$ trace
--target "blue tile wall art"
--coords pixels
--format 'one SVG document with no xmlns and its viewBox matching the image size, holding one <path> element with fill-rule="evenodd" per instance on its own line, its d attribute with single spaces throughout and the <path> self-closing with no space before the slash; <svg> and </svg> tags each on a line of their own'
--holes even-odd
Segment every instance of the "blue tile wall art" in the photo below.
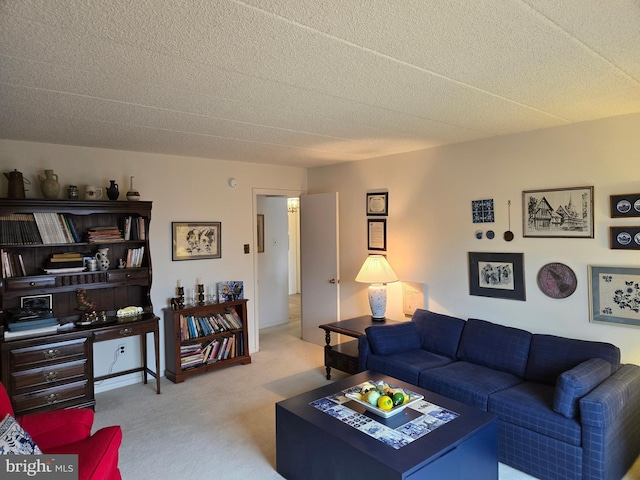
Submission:
<svg viewBox="0 0 640 480">
<path fill-rule="evenodd" d="M 473 223 L 492 223 L 495 221 L 494 210 L 494 203 L 493 199 L 487 199 L 483 200 L 472 200 L 472 213 Z"/>
</svg>

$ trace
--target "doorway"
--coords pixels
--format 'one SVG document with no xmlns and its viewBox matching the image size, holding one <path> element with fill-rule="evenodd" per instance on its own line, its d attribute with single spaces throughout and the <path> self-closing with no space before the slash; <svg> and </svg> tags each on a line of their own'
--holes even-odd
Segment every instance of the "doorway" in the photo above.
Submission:
<svg viewBox="0 0 640 480">
<path fill-rule="evenodd" d="M 260 249 L 254 248 L 255 294 L 255 351 L 259 350 L 259 337 L 262 329 L 284 325 L 287 333 L 301 338 L 301 323 L 301 297 L 299 277 L 299 192 L 255 192 L 255 214 L 260 216 L 262 231 L 256 233 L 261 238 Z"/>
</svg>

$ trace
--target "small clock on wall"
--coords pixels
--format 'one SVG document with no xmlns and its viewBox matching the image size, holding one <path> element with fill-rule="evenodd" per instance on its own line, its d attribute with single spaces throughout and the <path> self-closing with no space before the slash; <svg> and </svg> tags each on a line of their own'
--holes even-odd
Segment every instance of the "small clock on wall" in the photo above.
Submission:
<svg viewBox="0 0 640 480">
<path fill-rule="evenodd" d="M 565 298 L 573 294 L 577 286 L 577 279 L 575 273 L 571 268 L 564 264 L 555 262 L 544 265 L 539 271 L 537 277 L 537 282 L 540 289 L 547 296 L 558 299 Z"/>
</svg>

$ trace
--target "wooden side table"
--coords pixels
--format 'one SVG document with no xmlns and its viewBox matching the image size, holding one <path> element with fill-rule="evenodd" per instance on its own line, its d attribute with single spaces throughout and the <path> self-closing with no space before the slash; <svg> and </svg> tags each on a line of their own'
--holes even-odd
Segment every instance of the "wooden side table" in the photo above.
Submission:
<svg viewBox="0 0 640 480">
<path fill-rule="evenodd" d="M 318 326 L 325 331 L 325 336 L 326 344 L 324 348 L 324 359 L 326 371 L 326 379 L 331 380 L 331 368 L 335 368 L 350 374 L 355 374 L 359 372 L 358 365 L 358 337 L 365 334 L 365 329 L 370 326 L 375 325 L 389 325 L 401 322 L 387 319 L 383 321 L 373 321 L 371 315 L 367 315 L 321 325 Z M 350 337 L 357 339 L 341 343 L 331 346 L 331 332 L 341 334 Z"/>
</svg>

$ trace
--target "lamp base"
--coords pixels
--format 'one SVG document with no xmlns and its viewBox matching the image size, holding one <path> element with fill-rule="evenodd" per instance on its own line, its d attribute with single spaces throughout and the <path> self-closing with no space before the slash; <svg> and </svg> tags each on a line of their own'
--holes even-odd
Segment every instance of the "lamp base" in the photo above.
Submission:
<svg viewBox="0 0 640 480">
<path fill-rule="evenodd" d="M 376 317 L 372 316 L 371 318 L 372 322 L 376 322 L 381 323 L 385 322 L 386 318 L 387 317 Z"/>
<path fill-rule="evenodd" d="M 372 316 L 372 320 L 377 321 L 384 321 L 385 317 L 386 303 L 386 284 L 371 284 L 368 288 L 369 300 Z"/>
</svg>

